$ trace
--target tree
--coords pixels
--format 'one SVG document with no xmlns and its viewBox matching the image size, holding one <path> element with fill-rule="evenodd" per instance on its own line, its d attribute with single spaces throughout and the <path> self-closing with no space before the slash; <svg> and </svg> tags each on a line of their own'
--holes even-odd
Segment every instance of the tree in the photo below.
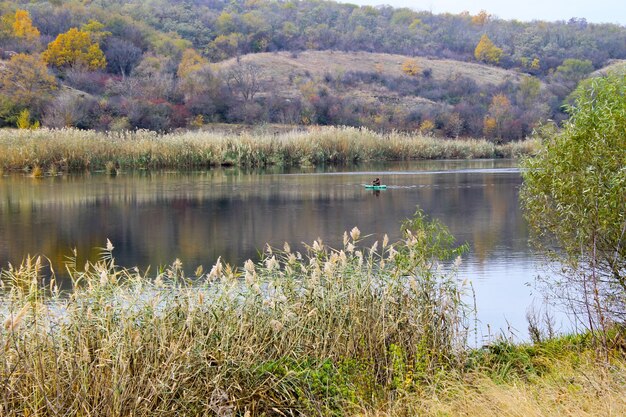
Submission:
<svg viewBox="0 0 626 417">
<path fill-rule="evenodd" d="M 594 66 L 590 60 L 569 59 L 565 59 L 561 65 L 557 67 L 554 77 L 559 81 L 563 82 L 571 88 L 575 87 L 577 83 L 583 79 L 594 70 Z"/>
<path fill-rule="evenodd" d="M 179 78 L 185 78 L 190 74 L 200 69 L 205 65 L 208 64 L 208 61 L 200 55 L 193 49 L 190 48 L 184 51 L 180 62 L 178 67 L 177 74 Z"/>
<path fill-rule="evenodd" d="M 130 74 L 134 68 L 138 65 L 142 57 L 142 50 L 130 42 L 116 37 L 113 37 L 105 41 L 105 56 L 107 63 L 107 69 L 110 73 L 119 74 L 124 77 Z"/>
<path fill-rule="evenodd" d="M 32 20 L 31 20 L 29 12 L 25 10 L 17 10 L 15 14 L 13 25 L 13 29 L 15 37 L 23 39 L 30 43 L 33 43 L 39 40 L 40 33 L 38 29 L 32 25 Z"/>
<path fill-rule="evenodd" d="M 410 76 L 417 76 L 421 73 L 421 69 L 415 59 L 406 59 L 402 64 L 402 72 Z"/>
<path fill-rule="evenodd" d="M 28 109 L 34 113 L 39 113 L 42 105 L 50 96 L 52 91 L 56 89 L 56 79 L 48 73 L 48 69 L 44 62 L 37 56 L 22 54 L 15 54 L 0 72 L 0 94 L 4 99 L 3 107 L 0 111 L 5 117 L 10 120 L 14 119 L 17 113 L 24 109 Z"/>
<path fill-rule="evenodd" d="M 58 35 L 56 39 L 48 45 L 47 49 L 43 54 L 44 61 L 50 65 L 60 68 L 75 66 L 84 67 L 90 70 L 102 69 L 106 67 L 106 59 L 98 44 L 92 40 L 90 34 L 72 27 L 68 32 Z"/>
<path fill-rule="evenodd" d="M 480 61 L 493 64 L 498 64 L 503 53 L 502 49 L 498 48 L 489 38 L 486 34 L 483 34 L 480 40 L 475 49 L 474 54 L 475 58 Z"/>
<path fill-rule="evenodd" d="M 239 54 L 242 45 L 244 41 L 244 36 L 240 33 L 232 33 L 228 35 L 219 35 L 207 46 L 207 55 L 214 61 L 221 61 Z"/>
<path fill-rule="evenodd" d="M 563 275 L 550 284 L 560 298 L 585 317 L 590 330 L 604 330 L 612 320 L 623 322 L 626 311 L 626 75 L 613 75 L 605 78 L 596 78 L 578 88 L 575 106 L 568 108 L 571 117 L 560 133 L 550 132 L 537 156 L 524 162 L 524 184 L 521 195 L 525 213 L 533 232 L 535 245 L 560 263 Z M 593 332 L 605 342 L 606 332 Z"/>
<path fill-rule="evenodd" d="M 260 91 L 260 68 L 255 64 L 238 62 L 229 69 L 226 76 L 227 84 L 232 94 L 240 94 L 245 102 L 253 100 L 255 95 Z"/>
<path fill-rule="evenodd" d="M 479 26 L 483 26 L 487 23 L 491 16 L 484 10 L 481 10 L 477 15 L 473 16 L 471 20 L 473 25 Z"/>
<path fill-rule="evenodd" d="M 488 137 L 495 137 L 499 139 L 503 138 L 506 128 L 506 122 L 511 119 L 512 106 L 509 99 L 503 94 L 497 94 L 492 97 L 491 105 L 490 103 L 488 114 L 484 119 L 483 126 L 483 133 Z"/>
<path fill-rule="evenodd" d="M 104 30 L 105 26 L 101 22 L 92 19 L 81 27 L 82 32 L 87 32 L 90 36 L 91 40 L 95 43 L 101 44 L 103 40 L 112 35 L 112 33 Z"/>
</svg>

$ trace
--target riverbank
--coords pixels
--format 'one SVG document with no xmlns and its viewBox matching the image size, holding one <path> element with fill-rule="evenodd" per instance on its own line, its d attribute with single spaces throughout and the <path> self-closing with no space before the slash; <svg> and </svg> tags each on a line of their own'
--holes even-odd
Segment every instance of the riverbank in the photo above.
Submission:
<svg viewBox="0 0 626 417">
<path fill-rule="evenodd" d="M 231 134 L 208 132 L 185 132 L 162 135 L 146 131 L 114 133 L 104 133 L 72 129 L 0 130 L 0 168 L 4 171 L 27 171 L 37 176 L 62 172 L 77 172 L 105 170 L 113 172 L 119 169 L 186 169 L 219 166 L 263 167 L 268 166 L 309 166 L 350 164 L 368 161 L 386 161 L 428 159 L 514 158 L 535 153 L 539 141 L 529 140 L 498 145 L 483 139 L 445 139 L 397 133 L 381 134 L 364 129 L 329 127 L 321 127 L 310 130 L 276 134 L 256 133 Z"/>
<path fill-rule="evenodd" d="M 42 259 L 28 259 L 20 266 L 3 270 L 0 345 L 5 350 L 0 365 L 1 381 L 0 414 L 7 416 L 30 415 L 110 415 L 159 416 L 196 415 L 329 415 L 397 416 L 408 415 L 623 415 L 626 410 L 623 352 L 615 348 L 604 361 L 599 361 L 589 335 L 569 336 L 523 344 L 495 340 L 478 349 L 466 345 L 473 332 L 473 307 L 461 302 L 469 288 L 456 277 L 457 257 L 465 248 L 455 246 L 445 227 L 419 213 L 404 225 L 403 239 L 392 244 L 386 239 L 364 248 L 358 228 L 344 234 L 343 246 L 335 251 L 316 240 L 301 254 L 288 247 L 267 249 L 261 262 L 248 261 L 240 268 L 218 262 L 208 271 L 199 268 L 189 275 L 180 260 L 152 274 L 116 266 L 111 242 L 103 248 L 100 261 L 79 267 L 71 258 L 67 266 L 74 286 L 67 294 L 59 291 L 54 282 L 43 283 Z M 612 340 L 624 340 L 618 333 Z"/>
</svg>

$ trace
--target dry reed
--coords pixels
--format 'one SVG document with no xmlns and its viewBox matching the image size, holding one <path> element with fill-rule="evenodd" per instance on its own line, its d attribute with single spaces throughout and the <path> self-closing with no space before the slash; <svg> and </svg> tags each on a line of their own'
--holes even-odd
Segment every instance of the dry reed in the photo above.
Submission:
<svg viewBox="0 0 626 417">
<path fill-rule="evenodd" d="M 217 262 L 207 273 L 199 269 L 191 280 L 178 260 L 151 279 L 137 270 L 117 267 L 112 255 L 113 245 L 108 241 L 101 260 L 79 270 L 71 258 L 67 268 L 73 284 L 71 292 L 63 295 L 53 282 L 42 285 L 42 259 L 27 259 L 21 266 L 3 270 L 0 316 L 5 325 L 0 332 L 0 344 L 4 353 L 0 362 L 0 416 L 34 415 L 165 416 L 186 415 L 337 415 L 390 392 L 431 379 L 438 371 L 458 367 L 464 358 L 464 310 L 455 273 L 442 271 L 439 265 L 459 251 L 448 246 L 447 231 L 436 222 L 430 223 L 421 216 L 407 226 L 404 240 L 392 245 L 385 241 L 368 248 L 359 247 L 361 236 L 357 228 L 344 235 L 344 248 L 334 251 L 318 240 L 308 247 L 308 254 L 293 253 L 287 244 L 282 251 L 268 249 L 263 260 L 236 268 Z"/>
<path fill-rule="evenodd" d="M 535 152 L 538 143 L 533 140 L 498 145 L 483 139 L 452 140 L 398 133 L 380 134 L 369 130 L 345 127 L 319 127 L 305 132 L 297 131 L 275 135 L 263 133 L 234 135 L 230 134 L 191 131 L 161 135 L 148 131 L 103 133 L 71 129 L 49 130 L 18 130 L 0 129 L 0 168 L 6 171 L 29 170 L 39 167 L 49 172 L 78 172 L 88 170 L 104 170 L 113 167 L 124 169 L 152 169 L 165 168 L 184 169 L 226 165 L 261 167 L 272 165 L 293 166 L 305 165 L 348 164 L 376 160 L 449 159 L 514 157 Z"/>
</svg>

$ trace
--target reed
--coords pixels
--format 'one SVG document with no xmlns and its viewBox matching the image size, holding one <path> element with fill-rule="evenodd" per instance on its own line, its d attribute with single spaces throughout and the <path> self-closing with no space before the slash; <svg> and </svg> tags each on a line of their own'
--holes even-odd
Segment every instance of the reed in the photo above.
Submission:
<svg viewBox="0 0 626 417">
<path fill-rule="evenodd" d="M 47 171 L 78 172 L 88 170 L 105 170 L 112 166 L 118 169 L 158 169 L 162 168 L 179 169 L 202 168 L 220 165 L 232 165 L 248 167 L 347 164 L 377 160 L 448 159 L 515 157 L 534 153 L 538 143 L 534 140 L 498 145 L 483 139 L 467 139 L 451 140 L 393 132 L 386 134 L 380 134 L 369 130 L 345 127 L 322 127 L 303 132 L 297 131 L 276 135 L 264 133 L 245 133 L 240 135 L 190 131 L 162 135 L 148 131 L 102 133 L 72 129 L 0 130 L 0 168 L 6 171 L 31 170 L 38 166 Z"/>
<path fill-rule="evenodd" d="M 71 289 L 63 291 L 47 276 L 45 259 L 28 257 L 20 266 L 11 265 L 0 272 L 0 415 L 5 416 L 161 416 L 352 415 L 375 416 L 434 415 L 581 415 L 623 415 L 626 408 L 624 397 L 626 361 L 618 349 L 613 351 L 610 363 L 598 362 L 587 336 L 565 337 L 523 346 L 501 341 L 476 350 L 465 346 L 472 309 L 462 302 L 463 285 L 457 278 L 458 256 L 466 247 L 455 247 L 447 228 L 419 213 L 403 225 L 403 239 L 390 245 L 387 238 L 366 248 L 359 229 L 344 233 L 343 246 L 335 250 L 316 240 L 304 253 L 293 252 L 287 243 L 280 251 L 268 247 L 262 259 L 236 268 L 218 261 L 210 270 L 186 274 L 179 260 L 153 274 L 115 264 L 113 243 L 107 241 L 99 261 L 78 268 L 75 253 L 68 259 L 67 270 L 72 282 Z M 615 338 L 624 345 L 623 333 Z"/>
<path fill-rule="evenodd" d="M 358 228 L 345 235 L 342 249 L 331 249 L 316 240 L 304 254 L 292 252 L 287 244 L 282 250 L 268 249 L 261 261 L 236 268 L 218 262 L 207 272 L 199 270 L 189 278 L 178 260 L 151 278 L 137 270 L 118 267 L 112 254 L 113 245 L 108 241 L 100 261 L 78 269 L 72 257 L 67 268 L 73 284 L 70 292 L 62 293 L 53 281 L 43 286 L 42 260 L 29 258 L 21 265 L 3 270 L 0 344 L 4 352 L 0 360 L 0 416 L 112 415 L 157 416 L 194 415 L 338 415 L 399 390 L 427 381 L 443 370 L 457 368 L 464 362 L 465 309 L 461 302 L 461 288 L 454 271 L 440 267 L 463 249 L 451 247 L 446 229 L 420 216 L 405 227 L 404 239 L 391 245 L 386 239 L 365 249 Z"/>
</svg>

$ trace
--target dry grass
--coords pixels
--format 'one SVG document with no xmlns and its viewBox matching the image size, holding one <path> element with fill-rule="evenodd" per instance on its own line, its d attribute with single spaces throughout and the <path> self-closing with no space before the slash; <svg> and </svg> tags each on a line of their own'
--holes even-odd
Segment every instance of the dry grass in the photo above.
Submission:
<svg viewBox="0 0 626 417">
<path fill-rule="evenodd" d="M 462 289 L 451 264 L 450 269 L 437 267 L 458 254 L 445 228 L 419 214 L 407 224 L 404 239 L 392 245 L 384 240 L 369 248 L 359 247 L 360 233 L 357 229 L 345 234 L 343 247 L 335 251 L 315 241 L 306 254 L 294 253 L 288 248 L 267 251 L 264 260 L 235 269 L 219 262 L 209 271 L 198 270 L 189 277 L 179 261 L 153 275 L 115 265 L 109 241 L 100 261 L 78 269 L 71 258 L 67 268 L 74 284 L 70 293 L 60 293 L 53 282 L 42 285 L 42 259 L 28 259 L 18 267 L 9 266 L 0 276 L 0 416 L 294 416 L 299 415 L 422 416 L 625 416 L 626 362 L 622 353 L 615 352 L 610 364 L 599 363 L 585 336 L 566 337 L 531 345 L 514 345 L 503 341 L 475 351 L 465 347 L 469 309 L 460 302 Z"/>
<path fill-rule="evenodd" d="M 626 363 L 623 359 L 615 361 L 610 365 L 599 363 L 590 358 L 592 352 L 586 352 L 583 361 L 574 367 L 570 361 L 555 361 L 550 372 L 545 375 L 528 380 L 516 380 L 505 383 L 495 381 L 483 372 L 473 372 L 462 376 L 447 378 L 439 383 L 438 388 L 416 394 L 406 394 L 396 400 L 363 412 L 359 415 L 371 417 L 414 416 L 492 416 L 515 417 L 586 416 L 626 416 L 626 398 L 624 394 L 626 387 Z"/>
<path fill-rule="evenodd" d="M 283 97 L 302 97 L 300 89 L 305 82 L 310 81 L 316 83 L 328 74 L 339 77 L 349 71 L 356 71 L 381 74 L 381 76 L 394 78 L 406 76 L 401 69 L 403 62 L 408 59 L 415 60 L 422 70 L 430 69 L 433 81 L 443 82 L 461 77 L 473 80 L 481 88 L 498 85 L 508 81 L 517 84 L 522 77 L 516 72 L 482 64 L 440 59 L 432 59 L 390 54 L 359 52 L 317 51 L 305 51 L 295 55 L 288 52 L 250 54 L 239 58 L 241 62 L 253 63 L 259 67 L 260 80 L 262 88 L 258 95 L 277 95 Z M 391 103 L 407 110 L 441 105 L 424 97 L 404 95 L 387 87 L 383 82 L 363 85 L 354 85 L 341 92 L 365 102 Z M 214 64 L 217 71 L 225 71 L 235 63 L 235 58 Z"/>
<path fill-rule="evenodd" d="M 620 74 L 626 72 L 626 60 L 620 59 L 613 59 L 615 60 L 610 60 L 608 64 L 602 68 L 598 69 L 590 75 L 595 77 L 600 76 L 605 76 L 611 74 Z"/>
<path fill-rule="evenodd" d="M 261 415 L 336 415 L 405 385 L 409 374 L 414 381 L 427 381 L 437 370 L 458 367 L 463 357 L 463 308 L 459 302 L 460 285 L 454 273 L 438 269 L 438 259 L 448 259 L 458 251 L 447 247 L 447 232 L 437 222 L 429 223 L 420 214 L 410 225 L 403 241 L 391 246 L 386 240 L 368 248 L 359 248 L 360 233 L 356 228 L 345 234 L 343 249 L 332 250 L 315 241 L 305 256 L 290 250 L 268 251 L 265 260 L 234 269 L 219 262 L 208 272 L 199 270 L 192 279 L 185 275 L 179 261 L 151 278 L 137 270 L 116 267 L 108 241 L 101 261 L 79 269 L 71 262 L 68 267 L 74 286 L 69 294 L 60 294 L 53 283 L 48 287 L 41 286 L 41 259 L 29 259 L 19 267 L 10 267 L 1 274 L 3 290 L 0 307 L 0 318 L 5 325 L 0 329 L 0 416 L 96 415 L 100 416 Z"/>
<path fill-rule="evenodd" d="M 445 159 L 457 159 L 515 157 L 533 152 L 538 143 L 534 140 L 500 145 L 484 140 L 448 140 L 400 133 L 380 134 L 365 129 L 328 127 L 277 134 L 263 133 L 243 133 L 239 135 L 210 132 L 185 132 L 162 135 L 146 131 L 114 133 L 102 133 L 72 129 L 50 130 L 46 129 L 32 130 L 0 130 L 0 168 L 5 171 L 24 170 L 30 172 L 38 166 L 45 172 L 72 172 L 88 170 L 104 170 L 107 166 L 125 169 L 145 169 L 166 168 L 183 169 L 224 165 L 262 167 L 271 165 L 294 166 L 302 165 L 347 164 L 376 160 Z"/>
<path fill-rule="evenodd" d="M 426 390 L 418 394 L 406 394 L 395 400 L 359 414 L 364 417 L 384 417 L 418 415 L 423 416 L 478 416 L 528 417 L 571 416 L 626 416 L 626 398 L 624 394 L 626 387 L 626 360 L 617 358 L 609 365 L 594 361 L 592 352 L 585 352 L 574 367 L 572 361 L 563 361 L 547 358 L 543 359 L 552 362 L 550 371 L 544 375 L 527 380 L 520 379 L 504 382 L 496 382 L 484 372 L 473 372 L 460 376 L 444 377 L 436 389 Z"/>
<path fill-rule="evenodd" d="M 386 75 L 395 76 L 402 76 L 402 63 L 407 59 L 414 59 L 420 68 L 424 69 L 428 68 L 432 69 L 432 77 L 436 80 L 443 81 L 451 77 L 460 76 L 472 79 L 481 87 L 489 84 L 498 85 L 507 81 L 518 82 L 521 75 L 513 71 L 477 63 L 473 63 L 442 59 L 432 59 L 421 57 L 411 57 L 393 54 L 357 52 L 319 51 L 304 51 L 295 56 L 288 52 L 250 54 L 240 57 L 241 61 L 254 63 L 262 69 L 266 77 L 271 78 L 282 85 L 286 85 L 290 75 L 296 77 L 307 77 L 307 73 L 320 78 L 326 73 L 337 74 L 352 70 L 371 72 L 381 72 Z M 216 69 L 224 69 L 234 64 L 235 58 L 216 64 Z"/>
</svg>

